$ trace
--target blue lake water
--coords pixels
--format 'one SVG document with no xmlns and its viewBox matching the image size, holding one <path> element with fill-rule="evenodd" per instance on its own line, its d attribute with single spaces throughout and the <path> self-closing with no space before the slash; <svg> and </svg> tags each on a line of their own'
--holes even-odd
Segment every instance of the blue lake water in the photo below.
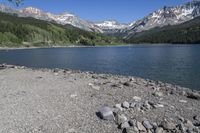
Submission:
<svg viewBox="0 0 200 133">
<path fill-rule="evenodd" d="M 93 47 L 71 48 L 57 48 L 35 49 L 9 50 L 0 50 L 0 63 L 5 63 L 9 64 L 22 65 L 29 67 L 40 68 L 68 68 L 77 70 L 90 71 L 94 71 L 98 73 L 108 73 L 124 75 L 131 75 L 154 80 L 158 80 L 187 87 L 194 89 L 200 90 L 200 45 L 138 45 L 136 46 L 129 46 L 107 47 Z"/>
</svg>

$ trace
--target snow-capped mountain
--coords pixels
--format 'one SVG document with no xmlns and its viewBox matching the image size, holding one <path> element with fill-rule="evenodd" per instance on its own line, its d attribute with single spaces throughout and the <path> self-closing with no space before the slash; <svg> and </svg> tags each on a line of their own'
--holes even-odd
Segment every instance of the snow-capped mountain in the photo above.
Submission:
<svg viewBox="0 0 200 133">
<path fill-rule="evenodd" d="M 58 15 L 53 14 L 48 12 L 45 12 L 39 9 L 31 7 L 27 7 L 29 8 L 26 8 L 18 11 L 20 12 L 19 16 L 24 17 L 32 17 L 38 19 L 49 21 L 53 21 L 63 25 L 69 24 L 74 26 L 75 27 L 89 31 L 102 32 L 100 28 L 96 26 L 92 23 L 79 18 L 73 14 L 66 12 L 62 14 Z"/>
<path fill-rule="evenodd" d="M 101 33 L 103 32 L 100 27 L 97 26 L 93 23 L 82 19 L 78 17 L 73 14 L 65 12 L 65 13 L 58 15 L 57 15 L 47 12 L 41 10 L 36 8 L 30 7 L 25 8 L 20 10 L 16 10 L 2 4 L 0 4 L 0 11 L 7 13 L 16 14 L 20 17 L 31 17 L 42 20 L 48 21 L 52 21 L 57 23 L 60 24 L 64 25 L 69 24 L 74 26 L 75 27 L 89 31 L 99 32 Z"/>
<path fill-rule="evenodd" d="M 103 29 L 120 29 L 125 28 L 128 26 L 124 24 L 121 24 L 118 22 L 114 20 L 110 20 L 112 21 L 105 21 L 98 23 L 96 23 L 94 24 L 102 28 Z"/>
<path fill-rule="evenodd" d="M 2 4 L 0 4 L 0 11 L 7 13 L 17 14 L 20 17 L 31 17 L 47 21 L 51 21 L 64 25 L 69 24 L 74 26 L 75 27 L 89 31 L 93 31 L 103 33 L 121 34 L 126 35 L 126 37 L 135 33 L 151 29 L 157 27 L 162 27 L 168 25 L 176 25 L 190 20 L 198 16 L 200 16 L 200 1 L 198 0 L 194 0 L 196 1 L 189 2 L 183 5 L 174 7 L 165 7 L 156 11 L 141 19 L 128 24 L 122 24 L 118 22 L 113 20 L 109 21 L 97 22 L 97 23 L 84 20 L 73 14 L 66 12 L 62 14 L 58 15 L 43 11 L 39 9 L 31 7 L 19 10 L 13 9 Z"/>
<path fill-rule="evenodd" d="M 102 32 L 102 31 L 98 26 L 94 25 L 94 23 L 81 19 L 78 17 L 70 13 L 64 12 L 66 13 L 64 13 L 60 15 L 55 16 L 54 21 L 56 21 L 58 23 L 63 25 L 68 24 L 72 25 L 81 29 L 83 29 L 89 31 Z"/>
<path fill-rule="evenodd" d="M 184 5 L 173 7 L 165 7 L 154 12 L 150 14 L 144 18 L 133 23 L 127 28 L 123 29 L 117 32 L 127 33 L 127 37 L 130 34 L 134 34 L 134 33 L 143 31 L 151 29 L 157 27 L 162 27 L 168 25 L 175 25 L 180 24 L 187 21 L 191 20 L 196 17 L 200 16 L 200 1 L 195 1 L 187 3 Z"/>
<path fill-rule="evenodd" d="M 37 19 L 49 21 L 53 21 L 56 15 L 50 14 L 52 13 L 45 12 L 39 9 L 31 7 L 28 7 L 20 10 L 18 10 L 18 13 L 19 11 L 18 16 L 23 17 L 32 17 Z"/>
<path fill-rule="evenodd" d="M 106 20 L 108 21 L 99 22 L 95 23 L 95 25 L 101 28 L 103 32 L 107 33 L 111 33 L 119 31 L 117 30 L 128 28 L 128 25 L 126 24 L 122 24 L 114 20 Z"/>
</svg>

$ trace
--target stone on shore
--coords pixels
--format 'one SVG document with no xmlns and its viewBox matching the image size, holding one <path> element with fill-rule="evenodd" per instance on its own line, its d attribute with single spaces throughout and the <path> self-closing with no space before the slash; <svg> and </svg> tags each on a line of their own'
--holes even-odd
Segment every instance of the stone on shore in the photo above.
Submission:
<svg viewBox="0 0 200 133">
<path fill-rule="evenodd" d="M 135 96 L 133 98 L 136 102 L 141 101 L 141 97 Z"/>
<path fill-rule="evenodd" d="M 123 111 L 123 109 L 121 105 L 122 104 L 116 104 L 115 107 L 117 109 L 120 111 Z"/>
<path fill-rule="evenodd" d="M 196 92 L 188 92 L 187 95 L 187 97 L 193 99 L 200 100 L 200 94 Z"/>
<path fill-rule="evenodd" d="M 135 131 L 134 128 L 126 128 L 124 132 L 125 133 L 136 133 L 140 131 Z"/>
<path fill-rule="evenodd" d="M 163 95 L 163 93 L 158 91 L 156 91 L 152 94 L 157 97 L 162 97 Z"/>
<path fill-rule="evenodd" d="M 122 107 L 128 109 L 130 106 L 130 104 L 126 101 L 122 103 Z"/>
<path fill-rule="evenodd" d="M 138 127 L 139 131 L 144 132 L 146 132 L 146 128 L 143 126 L 141 122 L 136 122 L 137 126 L 137 129 Z"/>
<path fill-rule="evenodd" d="M 128 121 L 128 118 L 123 114 L 117 114 L 116 117 L 116 123 L 119 125 L 123 123 Z"/>
<path fill-rule="evenodd" d="M 123 123 L 121 123 L 120 127 L 121 129 L 125 129 L 130 127 L 129 123 L 127 121 Z"/>
<path fill-rule="evenodd" d="M 161 126 L 166 130 L 172 130 L 176 128 L 176 125 L 173 123 L 166 120 L 164 120 L 163 122 L 162 120 Z"/>
<path fill-rule="evenodd" d="M 115 120 L 115 119 L 112 109 L 109 107 L 105 106 L 103 107 L 99 110 L 100 116 L 102 119 L 107 120 Z"/>
<path fill-rule="evenodd" d="M 126 82 L 122 84 L 125 86 L 130 87 L 134 86 L 130 83 L 132 82 Z"/>
<path fill-rule="evenodd" d="M 152 129 L 153 127 L 151 123 L 149 121 L 145 120 L 144 122 L 143 120 L 143 124 L 146 129 Z"/>
<path fill-rule="evenodd" d="M 164 133 L 164 131 L 162 127 L 157 127 L 155 131 L 155 133 Z"/>
</svg>

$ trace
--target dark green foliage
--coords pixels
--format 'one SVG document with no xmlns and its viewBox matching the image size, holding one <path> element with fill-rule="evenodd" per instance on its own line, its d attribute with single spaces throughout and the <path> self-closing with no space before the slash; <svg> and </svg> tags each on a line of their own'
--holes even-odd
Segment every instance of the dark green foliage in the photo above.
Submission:
<svg viewBox="0 0 200 133">
<path fill-rule="evenodd" d="M 32 46 L 43 47 L 49 47 L 58 45 L 60 46 L 64 46 L 73 44 L 86 45 L 97 45 L 114 44 L 119 41 L 116 38 L 92 32 L 88 32 L 68 25 L 64 26 L 56 24 L 52 22 L 48 22 L 31 18 L 22 18 L 18 17 L 15 15 L 11 15 L 3 13 L 0 13 L 0 47 L 8 46 L 11 47 L 15 47 L 24 46 L 28 47 Z"/>
<path fill-rule="evenodd" d="M 137 33 L 133 35 L 128 39 L 126 41 L 129 43 L 163 43 L 182 44 L 199 44 L 200 42 L 200 17 L 197 18 L 182 24 L 173 26 L 166 26 L 162 28 L 156 28 L 148 31 L 140 32 L 142 33 Z"/>
</svg>

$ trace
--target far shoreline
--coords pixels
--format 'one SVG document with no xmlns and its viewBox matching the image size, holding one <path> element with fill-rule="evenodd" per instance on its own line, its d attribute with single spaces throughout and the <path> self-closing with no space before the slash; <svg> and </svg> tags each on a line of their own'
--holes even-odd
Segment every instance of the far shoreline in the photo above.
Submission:
<svg viewBox="0 0 200 133">
<path fill-rule="evenodd" d="M 175 44 L 165 43 L 161 44 L 163 43 L 153 44 L 144 43 L 142 44 L 130 44 L 114 45 L 97 45 L 93 46 L 79 45 L 73 45 L 63 46 L 59 46 L 43 47 L 0 47 L 0 50 L 17 50 L 32 49 L 42 49 L 57 48 L 90 48 L 105 47 L 120 47 L 135 46 L 174 46 L 172 45 L 180 46 L 178 45 L 183 46 L 197 45 L 199 44 Z"/>
</svg>

